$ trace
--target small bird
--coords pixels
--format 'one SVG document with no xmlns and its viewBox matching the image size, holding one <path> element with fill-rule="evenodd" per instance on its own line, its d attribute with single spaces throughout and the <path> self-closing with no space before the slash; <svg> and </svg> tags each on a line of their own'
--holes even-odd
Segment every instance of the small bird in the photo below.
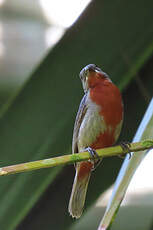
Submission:
<svg viewBox="0 0 153 230">
<path fill-rule="evenodd" d="M 112 146 L 118 138 L 121 130 L 123 119 L 123 104 L 121 95 L 119 90 L 112 82 L 107 74 L 94 64 L 89 64 L 81 70 L 80 74 L 80 78 L 82 82 L 83 88 L 85 93 L 81 101 L 75 122 L 73 134 L 72 148 L 72 152 L 75 153 L 86 151 L 93 155 L 96 153 L 96 149 Z M 89 161 L 77 163 L 75 166 L 76 172 L 71 195 L 68 209 L 71 216 L 78 219 L 81 215 L 83 210 L 88 185 L 91 173 L 94 168 L 95 164 L 94 160 L 89 160 Z"/>
</svg>

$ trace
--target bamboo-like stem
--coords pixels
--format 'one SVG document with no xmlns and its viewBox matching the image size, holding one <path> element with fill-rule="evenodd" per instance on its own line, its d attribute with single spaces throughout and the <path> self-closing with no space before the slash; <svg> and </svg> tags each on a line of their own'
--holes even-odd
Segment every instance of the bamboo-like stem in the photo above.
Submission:
<svg viewBox="0 0 153 230">
<path fill-rule="evenodd" d="M 47 159 L 30 162 L 19 164 L 4 167 L 0 168 L 0 176 L 8 175 L 18 173 L 30 171 L 39 169 L 44 168 L 53 167 L 61 165 L 71 164 L 76 162 L 85 161 L 92 159 L 91 155 L 87 152 L 76 153 L 78 154 L 65 155 L 61 156 Z M 112 147 L 105 148 L 96 150 L 98 156 L 95 156 L 95 158 L 101 158 L 115 156 L 119 155 L 123 155 L 129 152 L 134 152 L 141 151 L 153 148 L 153 140 L 145 140 L 143 141 L 134 143 L 130 143 L 128 149 L 123 149 L 120 145 Z"/>
</svg>

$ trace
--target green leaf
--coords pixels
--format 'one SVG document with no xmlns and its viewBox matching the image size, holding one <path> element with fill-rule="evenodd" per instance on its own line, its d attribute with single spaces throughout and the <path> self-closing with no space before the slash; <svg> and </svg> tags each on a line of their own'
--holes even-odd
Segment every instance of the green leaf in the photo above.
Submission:
<svg viewBox="0 0 153 230">
<path fill-rule="evenodd" d="M 90 63 L 95 63 L 108 72 L 114 82 L 118 84 L 122 90 L 129 83 L 134 74 L 138 71 L 151 55 L 153 49 L 152 40 L 153 28 L 151 23 L 152 19 L 152 8 L 153 4 L 151 0 L 147 2 L 135 0 L 130 3 L 128 0 L 110 2 L 105 0 L 101 1 L 96 0 L 91 3 L 87 9 L 77 22 L 69 29 L 61 40 L 47 56 L 29 79 L 19 94 L 13 102 L 5 107 L 5 111 L 1 114 L 0 127 L 1 166 L 50 157 L 48 152 L 54 152 L 55 155 L 70 149 L 72 132 L 76 111 L 78 107 L 82 91 L 80 82 L 77 76 L 82 67 Z M 41 209 L 39 217 L 26 222 L 27 229 L 42 229 L 40 223 L 45 225 L 45 230 L 52 228 L 57 229 L 67 228 L 72 222 L 67 213 L 67 209 L 68 197 L 70 193 L 72 174 L 71 168 L 68 168 L 52 183 L 61 168 L 47 169 L 36 172 L 18 175 L 14 175 L 7 178 L 1 178 L 0 183 L 0 225 L 2 230 L 10 230 L 15 229 L 40 197 L 50 183 L 50 196 L 51 205 L 47 199 L 48 209 Z M 109 186 L 115 178 L 120 163 L 118 159 L 114 159 L 111 163 L 106 160 L 93 176 L 87 204 L 91 204 L 105 188 Z M 98 178 L 108 170 L 112 172 L 108 174 L 102 185 L 98 183 Z M 132 113 L 140 116 L 145 106 L 144 102 L 141 101 L 141 107 Z M 137 124 L 136 121 L 130 133 L 126 133 L 127 137 L 131 137 Z M 59 215 L 56 217 L 57 209 L 61 213 L 59 222 Z M 25 226 L 24 223 L 19 229 Z M 138 5 L 140 10 L 136 10 Z M 59 192 L 55 191 L 57 187 Z M 43 206 L 43 199 L 41 205 Z"/>
</svg>

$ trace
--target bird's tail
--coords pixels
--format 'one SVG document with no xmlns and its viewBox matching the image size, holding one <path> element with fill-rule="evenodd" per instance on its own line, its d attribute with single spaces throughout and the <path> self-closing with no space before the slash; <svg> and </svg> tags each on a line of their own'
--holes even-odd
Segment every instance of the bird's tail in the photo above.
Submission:
<svg viewBox="0 0 153 230">
<path fill-rule="evenodd" d="M 86 195 L 87 190 L 90 177 L 92 168 L 93 167 L 93 163 L 89 162 L 84 162 L 80 163 L 77 163 L 76 169 L 76 173 L 74 181 L 71 195 L 68 209 L 71 216 L 75 218 L 79 218 L 81 216 L 83 209 L 85 201 Z"/>
</svg>

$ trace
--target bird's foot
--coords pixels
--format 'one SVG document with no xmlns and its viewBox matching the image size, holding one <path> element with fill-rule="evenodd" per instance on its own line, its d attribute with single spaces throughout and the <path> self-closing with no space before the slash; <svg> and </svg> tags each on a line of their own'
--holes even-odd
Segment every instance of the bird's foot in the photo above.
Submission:
<svg viewBox="0 0 153 230">
<path fill-rule="evenodd" d="M 125 158 L 125 157 L 128 152 L 129 156 L 129 160 L 131 158 L 131 154 L 130 147 L 131 146 L 130 142 L 126 142 L 128 141 L 124 142 L 126 141 L 122 142 L 121 141 L 120 145 L 123 151 L 124 152 L 126 152 L 122 155 L 119 155 L 120 158 Z"/>
<path fill-rule="evenodd" d="M 98 167 L 102 160 L 102 159 L 99 158 L 99 156 L 95 150 L 90 147 L 88 147 L 84 150 L 88 151 L 92 158 L 91 162 L 92 161 L 93 162 L 93 166 L 92 171 L 93 171 Z"/>
</svg>

